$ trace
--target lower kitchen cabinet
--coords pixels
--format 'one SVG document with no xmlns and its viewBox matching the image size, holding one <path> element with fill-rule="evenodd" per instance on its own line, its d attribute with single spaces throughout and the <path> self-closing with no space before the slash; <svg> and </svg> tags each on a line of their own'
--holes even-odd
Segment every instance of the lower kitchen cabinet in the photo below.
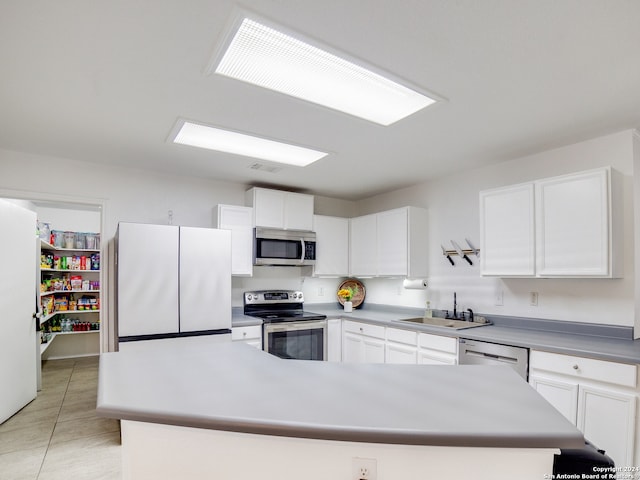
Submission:
<svg viewBox="0 0 640 480">
<path fill-rule="evenodd" d="M 564 416 L 581 430 L 587 440 L 610 455 L 618 467 L 631 466 L 636 464 L 640 456 L 636 450 L 638 429 L 636 423 L 636 412 L 639 394 L 637 378 L 637 366 L 587 358 L 536 351 L 531 351 L 529 383 Z"/>
<path fill-rule="evenodd" d="M 419 364 L 448 365 L 457 365 L 457 338 L 417 332 L 410 330 L 382 326 L 348 320 L 344 320 L 342 332 L 342 358 L 344 362 L 359 363 Z M 331 338 L 328 344 L 331 350 Z"/>
<path fill-rule="evenodd" d="M 418 350 L 418 332 L 387 327 L 386 332 L 385 359 L 385 363 L 400 364 L 417 364 Z"/>
<path fill-rule="evenodd" d="M 253 326 L 235 327 L 232 328 L 232 341 L 238 341 L 243 342 L 255 347 L 255 348 L 262 349 L 262 325 L 251 325 Z"/>
<path fill-rule="evenodd" d="M 342 358 L 344 362 L 351 363 L 385 363 L 385 327 L 381 326 L 347 320 L 344 320 L 343 326 Z"/>
<path fill-rule="evenodd" d="M 458 342 L 456 338 L 430 334 L 420 333 L 418 336 L 418 364 L 448 365 L 453 365 L 457 364 Z"/>
</svg>

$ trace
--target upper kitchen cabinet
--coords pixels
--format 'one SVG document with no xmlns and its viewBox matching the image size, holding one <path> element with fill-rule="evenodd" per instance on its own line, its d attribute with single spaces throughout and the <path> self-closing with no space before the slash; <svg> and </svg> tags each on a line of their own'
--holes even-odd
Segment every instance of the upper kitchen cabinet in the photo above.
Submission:
<svg viewBox="0 0 640 480">
<path fill-rule="evenodd" d="M 586 172 L 543 180 L 536 182 L 537 210 L 537 272 L 540 277 L 620 277 L 622 273 L 620 258 L 622 236 L 620 230 L 622 224 L 618 211 L 613 207 L 621 204 L 613 197 L 622 193 L 621 177 L 619 173 L 609 168 L 604 168 Z"/>
<path fill-rule="evenodd" d="M 426 244 L 427 230 L 426 225 L 427 219 L 426 210 L 415 207 L 405 207 L 351 219 L 351 274 L 362 276 L 402 276 L 412 278 L 427 277 L 427 251 Z"/>
<path fill-rule="evenodd" d="M 535 276 L 535 248 L 534 183 L 508 187 L 480 192 L 480 235 L 481 249 L 480 264 L 481 274 L 487 276 Z"/>
<path fill-rule="evenodd" d="M 316 264 L 314 265 L 313 272 L 315 276 L 348 276 L 349 272 L 349 218 L 314 215 L 313 231 L 315 231 L 317 243 L 319 246 L 316 255 Z"/>
<path fill-rule="evenodd" d="M 253 226 L 260 227 L 311 231 L 313 227 L 314 197 L 310 195 L 254 187 L 247 191 L 245 195 L 246 205 L 253 207 Z"/>
<path fill-rule="evenodd" d="M 349 245 L 350 259 L 350 274 L 356 276 L 377 276 L 377 214 L 371 214 L 350 219 L 350 241 Z"/>
<path fill-rule="evenodd" d="M 214 215 L 213 223 L 217 228 L 231 231 L 232 244 L 231 261 L 232 275 L 237 276 L 252 276 L 253 272 L 253 209 L 248 207 L 229 205 L 218 205 L 214 208 L 213 217 Z"/>
<path fill-rule="evenodd" d="M 622 237 L 621 200 L 622 192 L 621 175 L 609 167 L 535 181 L 527 184 L 480 192 L 481 256 L 481 274 L 487 276 L 548 277 L 619 278 L 622 273 Z"/>
</svg>

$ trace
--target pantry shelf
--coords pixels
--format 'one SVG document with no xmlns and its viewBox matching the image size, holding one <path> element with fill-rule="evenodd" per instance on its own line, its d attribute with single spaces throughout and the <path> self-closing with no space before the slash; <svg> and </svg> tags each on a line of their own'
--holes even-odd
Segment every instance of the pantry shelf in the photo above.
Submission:
<svg viewBox="0 0 640 480">
<path fill-rule="evenodd" d="M 101 290 L 57 290 L 53 291 L 41 292 L 41 297 L 48 296 L 56 294 L 60 294 L 81 293 L 90 293 L 99 294 Z"/>
<path fill-rule="evenodd" d="M 48 342 L 40 344 L 40 354 L 42 355 L 53 342 L 56 337 L 61 335 L 64 336 L 69 335 L 92 334 L 98 334 L 100 330 L 91 330 L 87 331 L 63 332 L 51 333 Z"/>
<path fill-rule="evenodd" d="M 75 273 L 98 273 L 101 271 L 98 269 L 94 270 L 90 269 L 83 270 L 59 269 L 47 268 L 41 267 L 41 272 L 54 272 Z"/>
</svg>

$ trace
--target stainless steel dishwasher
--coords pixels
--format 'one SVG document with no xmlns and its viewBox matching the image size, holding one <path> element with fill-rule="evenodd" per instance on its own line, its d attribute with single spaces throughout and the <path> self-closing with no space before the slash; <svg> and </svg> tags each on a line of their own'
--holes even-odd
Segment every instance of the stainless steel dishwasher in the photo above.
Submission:
<svg viewBox="0 0 640 480">
<path fill-rule="evenodd" d="M 521 347 L 517 347 L 480 341 L 461 338 L 459 338 L 458 361 L 460 365 L 468 364 L 485 365 L 507 365 L 513 368 L 522 377 L 527 381 L 529 349 Z"/>
</svg>

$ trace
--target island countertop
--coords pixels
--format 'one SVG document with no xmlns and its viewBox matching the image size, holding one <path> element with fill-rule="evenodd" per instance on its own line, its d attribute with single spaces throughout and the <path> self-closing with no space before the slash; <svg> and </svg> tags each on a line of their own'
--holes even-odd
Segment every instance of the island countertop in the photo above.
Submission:
<svg viewBox="0 0 640 480">
<path fill-rule="evenodd" d="M 226 431 L 301 438 L 374 443 L 476 447 L 553 448 L 578 448 L 584 445 L 583 435 L 513 371 L 509 367 L 360 364 L 283 360 L 241 343 L 229 342 L 211 345 L 157 346 L 152 344 L 141 350 L 101 354 L 100 362 L 97 410 L 99 415 L 119 419 Z"/>
</svg>

